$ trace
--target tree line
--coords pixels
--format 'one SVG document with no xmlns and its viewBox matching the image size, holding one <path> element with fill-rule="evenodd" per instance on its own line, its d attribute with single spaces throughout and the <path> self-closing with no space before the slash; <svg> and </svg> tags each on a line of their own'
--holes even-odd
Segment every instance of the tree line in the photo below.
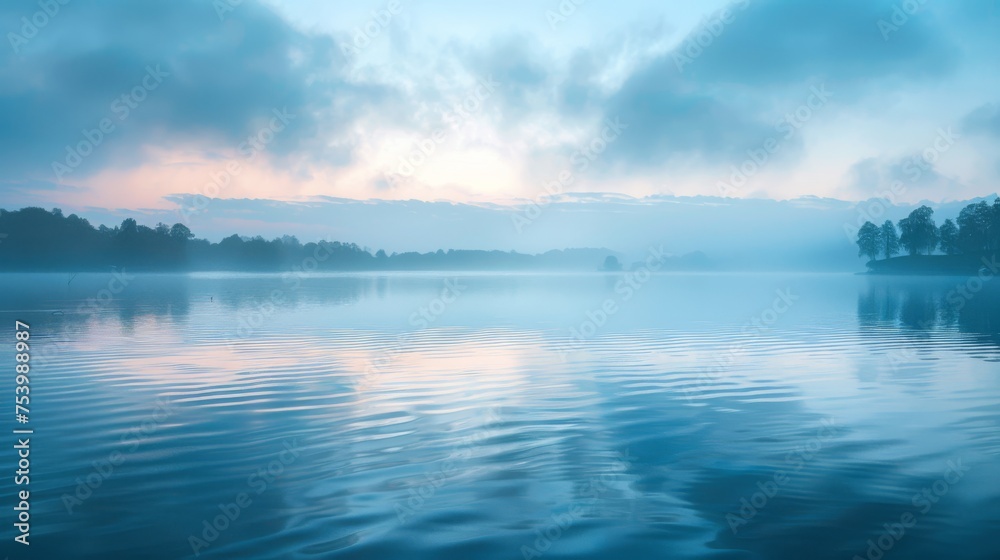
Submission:
<svg viewBox="0 0 1000 560">
<path fill-rule="evenodd" d="M 107 271 L 111 267 L 133 270 L 245 270 L 250 271 L 309 270 L 375 270 L 547 268 L 596 269 L 609 252 L 601 249 L 577 249 L 555 250 L 539 255 L 500 251 L 454 250 L 424 253 L 410 252 L 388 254 L 382 249 L 374 253 L 353 243 L 327 241 L 302 243 L 296 237 L 287 235 L 269 240 L 259 236 L 252 237 L 232 235 L 216 243 L 196 238 L 188 227 L 180 223 L 169 225 L 160 223 L 153 227 L 140 225 L 131 217 L 111 229 L 103 224 L 96 228 L 85 219 L 74 214 L 65 217 L 61 210 L 30 207 L 12 211 L 0 209 L 0 271 Z"/>
<path fill-rule="evenodd" d="M 881 255 L 887 260 L 905 250 L 910 255 L 931 254 L 938 250 L 945 255 L 985 255 L 1000 251 L 1000 197 L 991 205 L 984 201 L 971 204 L 962 209 L 956 220 L 946 219 L 939 228 L 934 221 L 932 208 L 920 206 L 898 222 L 898 230 L 891 220 L 887 220 L 880 226 L 868 221 L 859 229 L 856 242 L 859 248 L 859 256 L 866 256 L 872 262 Z"/>
</svg>

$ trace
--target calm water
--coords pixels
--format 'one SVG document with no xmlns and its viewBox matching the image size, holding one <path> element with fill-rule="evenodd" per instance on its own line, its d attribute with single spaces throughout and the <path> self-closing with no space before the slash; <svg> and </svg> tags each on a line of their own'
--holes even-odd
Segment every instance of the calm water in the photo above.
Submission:
<svg viewBox="0 0 1000 560">
<path fill-rule="evenodd" d="M 423 274 L 316 276 L 293 282 L 276 275 L 138 275 L 123 286 L 106 275 L 7 275 L 0 275 L 1 358 L 13 365 L 14 320 L 30 323 L 32 360 L 31 549 L 33 558 L 185 558 L 222 558 L 363 559 L 684 558 L 743 559 L 903 558 L 997 559 L 1000 550 L 1000 283 L 971 284 L 960 278 L 890 279 L 840 275 L 665 275 L 621 285 L 616 275 L 459 275 Z M 0 485 L 6 510 L 5 553 L 24 555 L 11 542 L 13 477 L 5 474 Z M 10 447 L 1 462 L 12 472 L 16 458 Z M 13 395 L 13 372 L 3 377 L 2 390 Z"/>
</svg>

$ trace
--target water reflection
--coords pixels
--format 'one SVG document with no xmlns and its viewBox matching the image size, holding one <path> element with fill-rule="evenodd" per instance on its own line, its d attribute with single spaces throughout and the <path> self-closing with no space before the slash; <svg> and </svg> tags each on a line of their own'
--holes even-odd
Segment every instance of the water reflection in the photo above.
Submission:
<svg viewBox="0 0 1000 560">
<path fill-rule="evenodd" d="M 38 433 L 38 550 L 43 557 L 192 558 L 192 536 L 207 542 L 198 558 L 523 558 L 527 546 L 549 558 L 851 558 L 913 506 L 912 497 L 940 477 L 946 461 L 960 458 L 971 470 L 890 552 L 898 558 L 983 558 L 999 551 L 989 532 L 999 522 L 1000 385 L 995 372 L 997 293 L 986 285 L 961 307 L 948 298 L 959 279 L 892 279 L 839 275 L 662 275 L 651 279 L 627 301 L 616 294 L 617 275 L 326 275 L 289 283 L 277 275 L 143 275 L 92 311 L 79 308 L 108 285 L 111 274 L 68 278 L 58 275 L 0 276 L 0 314 L 31 323 L 40 358 L 32 388 Z M 116 450 L 127 457 L 73 513 L 62 500 Z M 132 450 L 121 437 L 145 422 L 160 399 L 169 399 L 173 411 Z M 411 315 L 440 297 L 444 281 L 459 282 L 462 294 L 423 324 L 412 324 Z M 571 334 L 611 297 L 620 308 L 568 353 Z M 204 526 L 248 489 L 253 502 L 215 538 Z M 249 478 L 279 458 L 290 441 L 302 451 L 259 491 Z M 578 512 L 548 545 L 536 540 L 568 511 Z M 772 311 L 776 290 L 793 295 L 781 314 Z M 12 491 L 10 478 L 0 481 L 4 496 Z M 0 347 L 0 359 L 10 359 L 10 346 Z M 767 325 L 746 329 L 765 316 Z"/>
<path fill-rule="evenodd" d="M 886 327 L 894 326 L 911 331 L 938 331 L 947 330 L 976 336 L 980 340 L 1000 348 L 1000 285 L 988 280 L 983 282 L 974 277 L 970 278 L 959 277 L 910 279 L 894 277 L 868 277 L 866 289 L 858 294 L 858 321 L 863 328 Z"/>
</svg>

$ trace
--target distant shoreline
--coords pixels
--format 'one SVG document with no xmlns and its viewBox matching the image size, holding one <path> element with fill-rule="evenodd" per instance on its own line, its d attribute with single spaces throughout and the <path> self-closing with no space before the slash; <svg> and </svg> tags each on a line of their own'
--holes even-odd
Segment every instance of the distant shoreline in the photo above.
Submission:
<svg viewBox="0 0 1000 560">
<path fill-rule="evenodd" d="M 480 270 L 626 271 L 645 266 L 643 261 L 621 263 L 622 254 L 606 248 L 574 248 L 556 249 L 536 254 L 519 253 L 515 251 L 452 249 L 421 253 L 414 251 L 390 254 L 380 249 L 376 251 L 351 243 L 335 241 L 301 242 L 295 237 L 287 235 L 268 240 L 260 236 L 251 237 L 234 234 L 216 243 L 197 238 L 185 224 L 146 226 L 129 217 L 113 228 L 102 225 L 96 228 L 85 219 L 73 214 L 64 217 L 61 210 L 30 207 L 12 211 L 0 209 L 0 232 L 6 232 L 0 240 L 0 272 L 73 272 L 127 270 L 131 272 L 312 272 L 325 271 L 348 272 Z M 664 254 L 662 246 L 654 257 L 660 263 L 655 269 L 676 270 L 695 270 L 711 268 L 710 260 L 700 251 L 679 255 Z"/>
</svg>

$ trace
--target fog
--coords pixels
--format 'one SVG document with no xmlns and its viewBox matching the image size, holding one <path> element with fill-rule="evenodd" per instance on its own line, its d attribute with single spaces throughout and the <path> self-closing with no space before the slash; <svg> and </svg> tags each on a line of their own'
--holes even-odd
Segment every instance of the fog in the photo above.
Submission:
<svg viewBox="0 0 1000 560">
<path fill-rule="evenodd" d="M 415 201 L 362 201 L 328 198 L 299 202 L 241 199 L 212 199 L 198 212 L 175 210 L 122 210 L 90 209 L 79 214 L 95 223 L 113 225 L 132 215 L 145 224 L 185 222 L 197 236 L 216 241 L 233 234 L 270 237 L 296 235 L 304 242 L 322 239 L 356 243 L 375 252 L 435 251 L 439 249 L 482 249 L 539 253 L 554 249 L 600 247 L 623 253 L 626 263 L 641 257 L 653 246 L 674 254 L 704 251 L 715 268 L 738 270 L 786 270 L 847 271 L 864 269 L 854 241 L 855 229 L 867 219 L 880 224 L 887 219 L 897 221 L 922 204 L 934 207 L 936 222 L 955 217 L 963 206 L 981 200 L 993 201 L 994 195 L 976 199 L 941 203 L 892 204 L 887 198 L 856 202 L 810 197 L 787 200 L 655 196 L 641 199 L 622 196 L 576 194 L 536 204 L 513 206 Z"/>
</svg>

